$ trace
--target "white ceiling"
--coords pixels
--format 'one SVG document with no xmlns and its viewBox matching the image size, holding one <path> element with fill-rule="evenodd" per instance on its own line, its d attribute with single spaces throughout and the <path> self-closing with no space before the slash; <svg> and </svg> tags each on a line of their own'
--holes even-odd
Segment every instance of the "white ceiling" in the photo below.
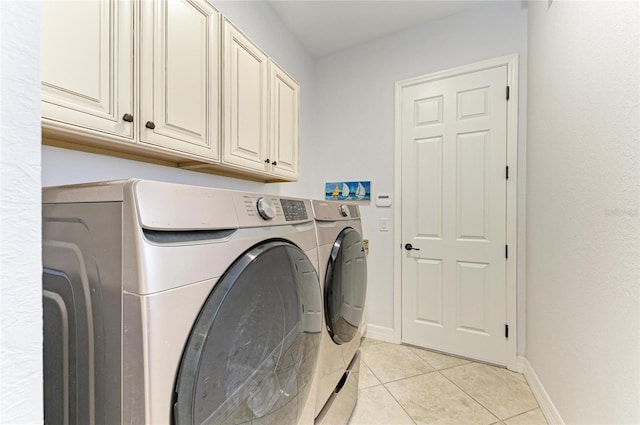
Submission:
<svg viewBox="0 0 640 425">
<path fill-rule="evenodd" d="M 415 0 L 411 1 L 399 0 L 374 1 L 368 0 L 297 0 L 266 0 L 288 28 L 301 42 L 313 57 L 319 57 L 434 20 L 448 16 L 487 2 L 484 0 Z"/>
</svg>

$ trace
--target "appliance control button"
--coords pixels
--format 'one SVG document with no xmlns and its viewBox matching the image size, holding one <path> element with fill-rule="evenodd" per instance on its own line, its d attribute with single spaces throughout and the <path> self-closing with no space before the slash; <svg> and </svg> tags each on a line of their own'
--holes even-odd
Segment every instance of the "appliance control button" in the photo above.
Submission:
<svg viewBox="0 0 640 425">
<path fill-rule="evenodd" d="M 257 200 L 256 206 L 258 213 L 265 220 L 269 220 L 273 219 L 276 215 L 276 207 L 273 201 L 267 198 L 261 197 Z"/>
<path fill-rule="evenodd" d="M 348 215 L 348 210 L 346 205 L 342 204 L 339 207 L 339 212 L 342 217 L 347 217 Z"/>
</svg>

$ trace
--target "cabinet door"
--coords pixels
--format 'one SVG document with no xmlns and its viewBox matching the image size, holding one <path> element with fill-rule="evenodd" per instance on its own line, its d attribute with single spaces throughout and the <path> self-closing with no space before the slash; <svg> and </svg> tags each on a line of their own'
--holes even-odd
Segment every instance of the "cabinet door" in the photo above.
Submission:
<svg viewBox="0 0 640 425">
<path fill-rule="evenodd" d="M 299 84 L 288 75 L 272 61 L 270 61 L 270 125 L 271 133 L 270 137 L 272 164 L 272 173 L 285 178 L 296 179 L 298 172 L 299 96 Z"/>
<path fill-rule="evenodd" d="M 224 127 L 223 162 L 237 165 L 259 171 L 268 171 L 269 167 L 265 161 L 269 160 L 267 127 L 268 101 L 268 57 L 227 21 L 224 21 L 224 65 L 223 69 L 224 91 Z"/>
<path fill-rule="evenodd" d="M 220 15 L 206 0 L 167 0 L 163 1 L 141 1 L 140 85 L 140 142 L 198 156 L 210 160 L 219 160 L 219 43 Z"/>
<path fill-rule="evenodd" d="M 60 127 L 97 131 L 106 134 L 133 138 L 133 123 L 122 119 L 126 114 L 134 114 L 132 90 L 133 43 L 132 39 L 133 27 L 132 5 L 131 1 L 107 0 L 85 1 L 50 1 L 42 1 L 41 26 L 41 68 L 42 90 L 42 115 L 45 126 Z"/>
</svg>

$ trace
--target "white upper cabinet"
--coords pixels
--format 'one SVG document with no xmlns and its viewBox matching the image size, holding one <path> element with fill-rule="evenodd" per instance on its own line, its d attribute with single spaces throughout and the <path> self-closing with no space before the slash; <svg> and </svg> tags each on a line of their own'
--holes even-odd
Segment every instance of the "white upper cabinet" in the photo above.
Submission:
<svg viewBox="0 0 640 425">
<path fill-rule="evenodd" d="M 140 142 L 200 156 L 212 160 L 219 160 L 219 114 L 220 110 L 219 75 L 220 54 L 219 41 L 220 14 L 205 0 L 141 1 L 140 86 Z"/>
<path fill-rule="evenodd" d="M 223 162 L 240 166 L 251 170 L 268 172 L 270 165 L 268 138 L 268 58 L 264 53 L 225 19 L 224 23 L 223 72 L 224 101 Z"/>
<path fill-rule="evenodd" d="M 236 165 L 247 169 L 272 175 L 288 180 L 296 180 L 298 173 L 299 96 L 299 85 L 245 36 L 229 22 L 224 20 L 223 84 L 224 98 L 223 163 Z"/>
<path fill-rule="evenodd" d="M 132 93 L 133 83 L 133 9 L 132 2 L 113 0 L 77 1 L 46 0 L 42 2 L 41 51 L 42 103 L 43 125 L 62 127 L 73 125 L 69 129 L 77 128 L 132 139 L 134 134 L 133 122 L 134 106 Z"/>
<path fill-rule="evenodd" d="M 272 61 L 270 61 L 270 130 L 271 158 L 272 173 L 281 177 L 291 179 L 297 178 L 298 172 L 299 108 L 299 84 Z"/>
<path fill-rule="evenodd" d="M 298 179 L 299 84 L 228 21 L 206 0 L 43 0 L 42 5 L 42 34 L 41 55 L 43 143 L 116 155 L 134 155 L 139 159 L 152 161 L 161 160 L 172 166 L 271 181 L 288 181 Z"/>
</svg>

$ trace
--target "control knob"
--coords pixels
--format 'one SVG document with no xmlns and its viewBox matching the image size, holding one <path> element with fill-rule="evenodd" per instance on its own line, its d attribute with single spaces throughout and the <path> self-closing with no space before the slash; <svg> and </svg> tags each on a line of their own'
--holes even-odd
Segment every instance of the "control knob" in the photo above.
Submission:
<svg viewBox="0 0 640 425">
<path fill-rule="evenodd" d="M 269 220 L 273 219 L 276 215 L 276 210 L 274 202 L 267 198 L 261 197 L 257 200 L 256 208 L 259 214 L 264 220 Z"/>
<path fill-rule="evenodd" d="M 342 217 L 347 217 L 348 215 L 348 209 L 346 205 L 342 204 L 341 204 L 338 209 L 339 209 L 339 212 Z"/>
</svg>

